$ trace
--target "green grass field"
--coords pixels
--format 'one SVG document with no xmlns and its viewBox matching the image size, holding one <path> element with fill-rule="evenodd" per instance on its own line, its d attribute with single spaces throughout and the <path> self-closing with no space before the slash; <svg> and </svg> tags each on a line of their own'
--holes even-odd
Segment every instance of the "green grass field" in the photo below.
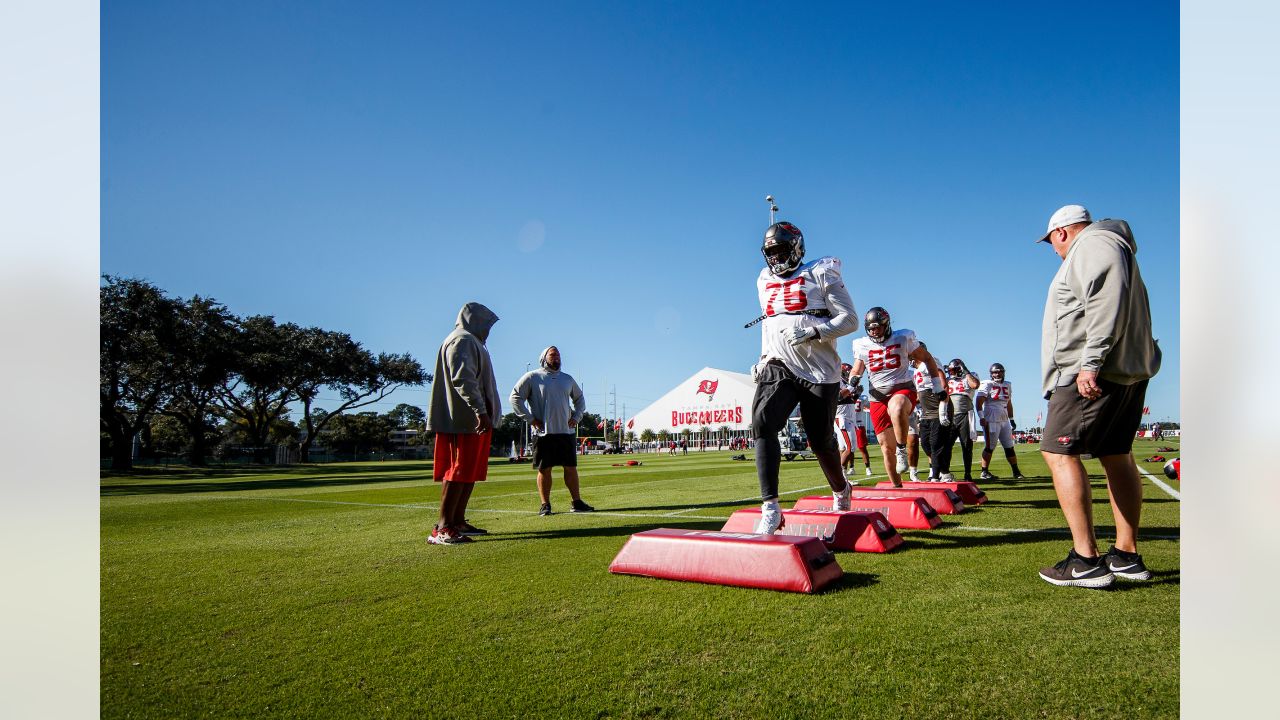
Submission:
<svg viewBox="0 0 1280 720">
<path fill-rule="evenodd" d="M 814 596 L 610 575 L 607 566 L 630 534 L 655 527 L 718 529 L 732 510 L 756 505 L 754 463 L 730 461 L 728 452 L 682 456 L 640 455 L 641 468 L 611 468 L 614 457 L 586 457 L 581 466 L 585 498 L 600 512 L 573 515 L 557 472 L 553 517 L 539 517 L 531 468 L 497 462 L 473 496 L 468 519 L 493 533 L 466 546 L 440 547 L 425 543 L 439 495 L 427 463 L 323 465 L 259 471 L 185 471 L 105 477 L 101 483 L 101 715 L 108 718 L 281 717 L 527 718 L 748 717 L 1016 718 L 1177 717 L 1179 688 L 1179 502 L 1146 479 L 1142 553 L 1155 578 L 1102 591 L 1051 587 L 1036 576 L 1038 567 L 1060 561 L 1071 545 L 1045 467 L 1033 445 L 1018 446 L 1026 481 L 1014 482 L 999 452 L 992 468 L 1002 479 L 981 484 L 991 501 L 930 531 L 903 531 L 905 546 L 888 555 L 839 553 L 846 577 L 832 589 Z M 826 487 L 815 461 L 783 463 L 784 502 Z M 1109 546 L 1111 514 L 1098 464 L 1090 461 L 1102 548 Z M 1138 442 L 1138 459 L 1154 454 L 1155 442 Z M 1138 463 L 1163 481 L 1159 463 Z"/>
</svg>

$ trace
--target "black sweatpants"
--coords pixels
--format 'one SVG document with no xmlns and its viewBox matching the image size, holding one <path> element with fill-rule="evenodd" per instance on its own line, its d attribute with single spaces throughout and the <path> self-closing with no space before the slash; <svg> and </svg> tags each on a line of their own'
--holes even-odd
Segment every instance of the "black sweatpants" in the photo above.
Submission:
<svg viewBox="0 0 1280 720">
<path fill-rule="evenodd" d="M 772 361 L 758 370 L 756 389 L 752 404 L 752 430 L 756 445 L 756 463 L 761 496 L 764 501 L 777 500 L 781 454 L 778 432 L 784 428 L 794 408 L 799 404 L 800 414 L 812 450 L 832 490 L 842 490 L 846 484 L 839 462 L 838 446 L 833 428 L 840 383 L 812 383 L 797 377 L 778 361 Z"/>
</svg>

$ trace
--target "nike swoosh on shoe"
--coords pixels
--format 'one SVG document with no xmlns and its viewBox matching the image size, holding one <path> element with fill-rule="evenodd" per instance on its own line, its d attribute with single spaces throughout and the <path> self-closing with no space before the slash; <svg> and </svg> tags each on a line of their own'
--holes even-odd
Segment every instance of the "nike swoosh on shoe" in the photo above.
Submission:
<svg viewBox="0 0 1280 720">
<path fill-rule="evenodd" d="M 1111 565 L 1109 569 L 1113 572 L 1119 572 L 1123 571 L 1128 570 L 1137 566 L 1135 562 L 1134 564 L 1131 564 L 1123 566 Z"/>
<path fill-rule="evenodd" d="M 1071 572 L 1073 578 L 1078 578 L 1083 577 L 1093 572 L 1099 568 L 1092 568 L 1083 572 L 1077 572 L 1074 568 Z"/>
</svg>

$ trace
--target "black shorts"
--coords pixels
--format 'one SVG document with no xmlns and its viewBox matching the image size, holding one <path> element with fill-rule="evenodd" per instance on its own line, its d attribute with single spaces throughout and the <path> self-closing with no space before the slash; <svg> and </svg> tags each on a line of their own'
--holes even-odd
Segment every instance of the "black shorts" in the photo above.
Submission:
<svg viewBox="0 0 1280 720">
<path fill-rule="evenodd" d="M 822 384 L 809 382 L 796 376 L 779 362 L 771 361 L 759 370 L 752 408 L 752 430 L 755 438 L 773 437 L 785 427 L 793 410 L 799 405 L 800 414 L 811 448 L 816 451 L 838 451 L 833 426 L 839 392 L 839 383 Z"/>
<path fill-rule="evenodd" d="M 545 469 L 557 466 L 568 467 L 577 467 L 577 452 L 576 438 L 574 434 L 548 434 L 543 436 L 536 436 L 533 443 L 532 466 L 536 469 Z"/>
<path fill-rule="evenodd" d="M 1127 386 L 1097 378 L 1097 383 L 1102 393 L 1100 398 L 1091 401 L 1081 397 L 1074 383 L 1056 388 L 1050 397 L 1047 418 L 1042 437 L 1041 450 L 1048 453 L 1071 455 L 1089 454 L 1095 457 L 1128 454 L 1131 450 L 1134 439 L 1141 422 L 1147 379 Z"/>
</svg>

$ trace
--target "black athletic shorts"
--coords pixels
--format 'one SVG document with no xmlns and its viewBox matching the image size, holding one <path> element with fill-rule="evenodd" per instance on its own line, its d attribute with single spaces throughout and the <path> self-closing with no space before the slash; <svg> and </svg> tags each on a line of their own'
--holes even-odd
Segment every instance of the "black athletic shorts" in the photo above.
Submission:
<svg viewBox="0 0 1280 720">
<path fill-rule="evenodd" d="M 568 467 L 577 467 L 577 451 L 576 438 L 574 434 L 548 434 L 543 436 L 536 436 L 533 443 L 532 466 L 536 469 L 545 469 L 557 466 Z"/>
<path fill-rule="evenodd" d="M 1134 439 L 1141 422 L 1147 379 L 1127 386 L 1097 378 L 1097 383 L 1102 393 L 1100 398 L 1091 401 L 1081 397 L 1074 383 L 1056 388 L 1049 399 L 1048 414 L 1041 441 L 1041 450 L 1050 453 L 1070 455 L 1090 454 L 1095 457 L 1128 454 L 1131 450 Z"/>
</svg>

